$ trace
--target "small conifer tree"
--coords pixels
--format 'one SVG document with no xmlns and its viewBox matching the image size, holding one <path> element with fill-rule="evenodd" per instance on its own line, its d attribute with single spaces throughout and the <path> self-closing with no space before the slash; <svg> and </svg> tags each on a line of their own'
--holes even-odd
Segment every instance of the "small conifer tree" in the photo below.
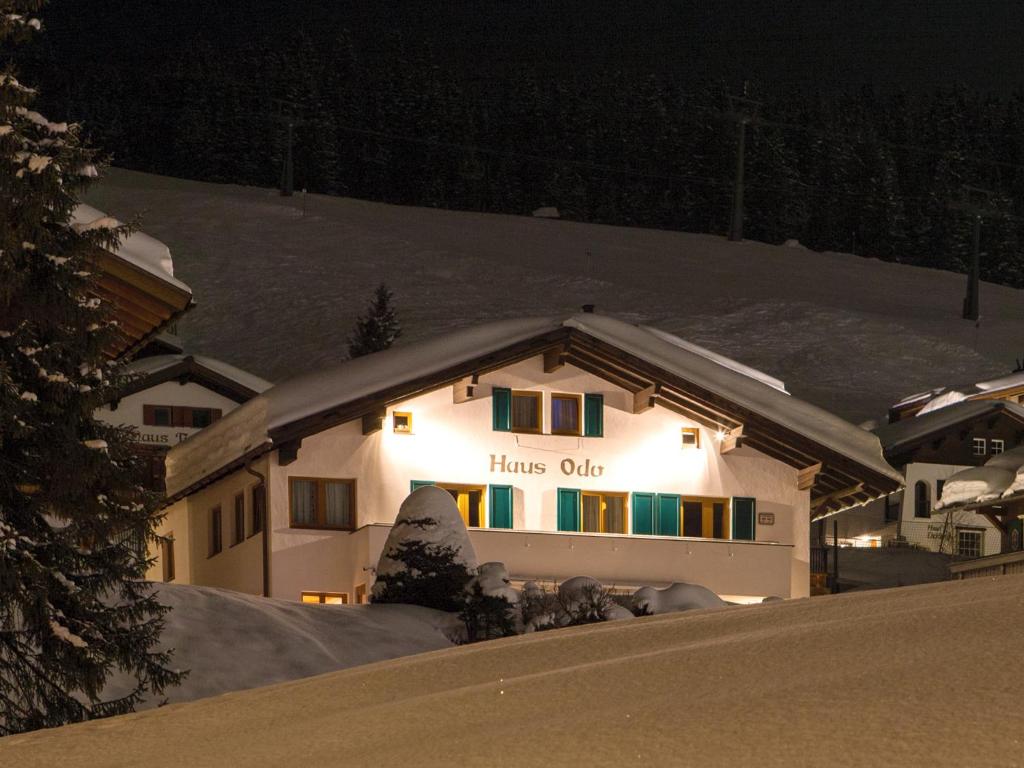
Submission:
<svg viewBox="0 0 1024 768">
<path fill-rule="evenodd" d="M 349 357 L 354 358 L 389 349 L 401 334 L 401 327 L 391 303 L 394 296 L 386 284 L 381 283 L 377 288 L 373 299 L 365 314 L 357 320 L 353 335 L 349 339 Z"/>
<path fill-rule="evenodd" d="M 108 306 L 99 296 L 94 263 L 98 248 L 113 249 L 128 230 L 103 219 L 92 227 L 71 226 L 79 193 L 96 173 L 91 152 L 80 144 L 78 126 L 51 122 L 30 108 L 35 91 L 19 83 L 10 65 L 0 68 L 0 736 L 131 711 L 147 691 L 158 694 L 181 678 L 167 667 L 170 656 L 157 648 L 165 610 L 143 580 L 147 568 L 146 545 L 155 539 L 155 498 L 144 490 L 128 431 L 94 420 L 93 411 L 110 397 L 118 383 L 119 366 L 103 355 L 117 331 Z M 25 38 L 41 26 L 35 17 L 43 0 L 0 0 L 0 51 L 9 59 L 9 45 Z M 113 670 L 125 672 L 133 683 L 124 691 L 106 696 L 103 688 Z"/>
<path fill-rule="evenodd" d="M 400 542 L 388 556 L 404 565 L 403 569 L 394 573 L 383 573 L 378 575 L 373 594 L 373 603 L 397 603 L 419 605 L 449 612 L 459 611 L 463 606 L 465 590 L 473 575 L 458 557 L 458 553 L 453 546 L 428 542 L 413 537 Z M 421 525 L 433 525 L 435 521 L 426 517 Z M 416 526 L 416 522 L 408 523 L 399 520 L 396 525 Z"/>
</svg>

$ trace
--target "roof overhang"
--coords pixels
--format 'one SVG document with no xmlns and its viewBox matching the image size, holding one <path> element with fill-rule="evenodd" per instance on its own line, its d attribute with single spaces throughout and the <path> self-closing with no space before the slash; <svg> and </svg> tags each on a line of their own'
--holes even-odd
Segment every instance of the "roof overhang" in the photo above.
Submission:
<svg viewBox="0 0 1024 768">
<path fill-rule="evenodd" d="M 241 383 L 203 365 L 190 355 L 177 362 L 150 373 L 140 374 L 134 377 L 118 391 L 118 398 L 122 398 L 168 381 L 176 381 L 180 383 L 193 382 L 201 385 L 237 403 L 243 403 L 259 394 L 259 391 L 247 387 Z"/>
</svg>

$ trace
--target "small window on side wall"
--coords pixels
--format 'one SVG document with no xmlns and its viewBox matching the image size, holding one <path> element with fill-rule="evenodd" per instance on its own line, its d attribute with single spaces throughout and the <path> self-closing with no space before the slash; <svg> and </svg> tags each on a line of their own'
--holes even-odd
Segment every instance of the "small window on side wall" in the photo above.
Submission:
<svg viewBox="0 0 1024 768">
<path fill-rule="evenodd" d="M 685 448 L 700 449 L 700 432 L 699 428 L 693 427 L 684 427 L 682 430 L 682 447 Z"/>
<path fill-rule="evenodd" d="M 990 442 L 990 454 L 995 455 L 1003 453 L 1005 449 L 1005 444 L 1004 440 L 1000 439 L 992 439 Z"/>
<path fill-rule="evenodd" d="M 348 593 L 320 592 L 301 592 L 301 602 L 309 604 L 320 604 L 339 605 L 348 604 Z"/>
<path fill-rule="evenodd" d="M 931 518 L 931 501 L 929 484 L 925 481 L 917 481 L 915 484 L 915 517 L 922 518 Z"/>
<path fill-rule="evenodd" d="M 407 434 L 412 432 L 412 414 L 408 412 L 396 412 L 393 413 L 393 431 L 396 433 Z"/>
<path fill-rule="evenodd" d="M 972 442 L 972 454 L 975 456 L 985 456 L 987 453 L 987 442 L 985 438 L 974 438 Z"/>
<path fill-rule="evenodd" d="M 355 528 L 355 480 L 316 478 L 290 478 L 290 523 L 292 527 L 333 529 L 338 530 L 351 530 Z"/>
</svg>

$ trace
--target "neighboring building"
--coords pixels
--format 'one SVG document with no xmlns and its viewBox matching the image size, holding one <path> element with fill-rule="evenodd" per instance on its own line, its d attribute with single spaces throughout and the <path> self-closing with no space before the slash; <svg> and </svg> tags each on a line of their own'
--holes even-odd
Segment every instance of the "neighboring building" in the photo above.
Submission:
<svg viewBox="0 0 1024 768">
<path fill-rule="evenodd" d="M 905 490 L 836 519 L 840 545 L 850 546 L 874 546 L 900 541 L 935 551 L 964 556 L 999 553 L 1003 544 L 999 528 L 986 515 L 963 509 L 935 511 L 946 483 L 956 472 L 982 465 L 993 457 L 1016 448 L 1024 438 L 1024 407 L 1002 399 L 977 399 L 962 401 L 908 417 L 876 429 L 887 461 L 905 475 Z M 826 540 L 831 540 L 833 532 L 830 526 L 823 532 Z"/>
<path fill-rule="evenodd" d="M 730 600 L 751 601 L 770 596 L 801 597 L 809 592 L 809 527 L 812 517 L 827 516 L 898 490 L 902 477 L 884 462 L 877 437 L 791 395 L 775 379 L 659 331 L 587 312 L 565 319 L 535 318 L 498 322 L 346 362 L 328 370 L 314 371 L 273 387 L 171 450 L 167 462 L 168 513 L 160 529 L 169 539 L 150 576 L 294 600 L 356 602 L 368 595 L 381 549 L 401 502 L 415 487 L 430 483 L 448 489 L 464 517 L 480 561 L 503 561 L 514 580 L 559 580 L 584 573 L 620 588 L 684 581 L 701 584 Z"/>
<path fill-rule="evenodd" d="M 928 391 L 907 396 L 889 408 L 888 421 L 893 423 L 937 410 L 959 402 L 983 400 L 1000 400 L 1020 404 L 1024 395 L 1024 371 L 1017 370 L 1000 378 L 968 385 L 936 388 Z"/>
<path fill-rule="evenodd" d="M 176 322 L 192 305 L 192 289 L 174 277 L 171 254 L 166 245 L 141 232 L 135 232 L 122 240 L 116 250 L 95 249 L 94 264 L 98 274 L 96 297 L 109 303 L 118 325 L 115 336 L 105 353 L 112 358 L 130 358 Z M 71 226 L 77 231 L 118 226 L 120 222 L 85 204 L 79 204 L 73 212 Z"/>
<path fill-rule="evenodd" d="M 218 420 L 225 414 L 269 388 L 269 382 L 227 364 L 205 357 L 181 354 L 180 350 L 175 353 L 144 357 L 127 364 L 124 371 L 132 378 L 127 386 L 121 389 L 118 399 L 96 411 L 96 419 L 109 423 L 135 427 L 139 453 L 147 459 L 151 488 L 162 491 L 164 487 L 164 457 L 170 448 Z M 160 339 L 160 348 L 166 349 L 174 344 L 173 338 L 165 334 Z"/>
</svg>

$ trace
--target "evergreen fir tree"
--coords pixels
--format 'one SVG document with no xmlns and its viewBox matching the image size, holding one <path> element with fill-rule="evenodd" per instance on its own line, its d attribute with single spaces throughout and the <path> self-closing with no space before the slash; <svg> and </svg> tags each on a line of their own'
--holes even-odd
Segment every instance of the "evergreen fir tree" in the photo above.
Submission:
<svg viewBox="0 0 1024 768">
<path fill-rule="evenodd" d="M 147 691 L 158 694 L 181 678 L 167 667 L 170 655 L 157 649 L 164 611 L 143 579 L 147 568 L 146 544 L 154 540 L 155 500 L 140 484 L 141 468 L 133 457 L 129 432 L 94 420 L 92 415 L 118 385 L 119 368 L 102 353 L 116 330 L 107 304 L 97 297 L 92 255 L 97 248 L 112 248 L 127 231 L 122 227 L 73 228 L 70 221 L 80 192 L 96 173 L 91 153 L 80 142 L 78 126 L 51 122 L 30 108 L 35 91 L 19 84 L 10 65 L 0 71 L 0 736 L 131 711 Z M 0 43 L 5 51 L 40 27 L 34 16 L 43 0 L 0 1 Z M 116 696 L 104 695 L 104 684 L 115 669 L 127 673 L 133 685 Z"/>
<path fill-rule="evenodd" d="M 391 303 L 393 295 L 385 284 L 381 283 L 376 289 L 374 298 L 365 314 L 358 319 L 353 334 L 349 339 L 349 357 L 354 358 L 389 349 L 401 334 L 401 328 Z"/>
</svg>

